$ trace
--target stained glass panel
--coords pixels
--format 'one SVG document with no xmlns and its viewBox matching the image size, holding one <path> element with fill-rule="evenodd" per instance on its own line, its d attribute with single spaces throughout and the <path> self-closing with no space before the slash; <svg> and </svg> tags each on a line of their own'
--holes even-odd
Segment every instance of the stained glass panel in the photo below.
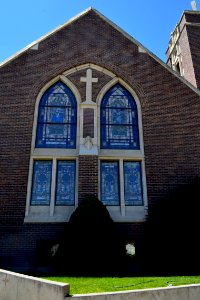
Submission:
<svg viewBox="0 0 200 300">
<path fill-rule="evenodd" d="M 31 205 L 48 205 L 50 204 L 51 192 L 51 182 L 52 166 L 52 162 L 50 161 L 34 161 L 33 177 L 32 184 Z"/>
<path fill-rule="evenodd" d="M 138 122 L 137 107 L 134 99 L 128 91 L 123 88 L 119 83 L 111 89 L 111 90 L 107 92 L 102 101 L 101 108 L 101 148 L 126 149 L 139 149 L 139 141 Z"/>
<path fill-rule="evenodd" d="M 119 205 L 119 198 L 120 200 L 119 193 L 119 169 L 118 162 L 110 162 L 102 161 L 101 164 L 101 201 L 106 205 Z"/>
<path fill-rule="evenodd" d="M 75 178 L 76 162 L 74 161 L 58 161 L 57 166 L 57 176 L 56 197 L 56 205 L 74 205 L 75 203 Z"/>
<path fill-rule="evenodd" d="M 124 162 L 124 179 L 125 205 L 129 206 L 136 205 L 143 205 L 143 199 L 142 182 L 141 167 L 141 163 L 139 162 Z"/>
<path fill-rule="evenodd" d="M 73 94 L 70 89 L 61 82 L 57 82 L 44 94 L 40 102 L 38 117 L 37 135 L 36 142 L 36 147 L 43 148 L 76 148 L 76 133 L 77 113 L 76 100 Z"/>
</svg>

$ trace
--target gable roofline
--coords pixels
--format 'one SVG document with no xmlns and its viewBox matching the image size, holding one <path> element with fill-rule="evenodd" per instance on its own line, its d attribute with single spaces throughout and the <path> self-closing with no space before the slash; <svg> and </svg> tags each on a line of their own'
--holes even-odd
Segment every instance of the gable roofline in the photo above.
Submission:
<svg viewBox="0 0 200 300">
<path fill-rule="evenodd" d="M 108 23 L 118 31 L 122 34 L 128 39 L 135 44 L 160 64 L 168 71 L 176 77 L 183 83 L 186 85 L 196 93 L 200 96 L 200 92 L 198 89 L 185 79 L 172 69 L 158 57 L 152 52 L 144 46 L 134 38 L 109 19 L 103 15 L 95 9 L 93 9 L 102 19 Z"/>
<path fill-rule="evenodd" d="M 88 13 L 89 11 L 94 10 L 92 7 L 88 7 L 87 9 L 76 15 L 68 20 L 68 21 L 49 32 L 38 39 L 29 44 L 25 47 L 18 51 L 14 54 L 6 59 L 2 62 L 0 62 L 0 68 L 4 66 L 24 53 L 29 50 L 49 37 L 55 33 L 71 24 L 81 17 Z"/>
<path fill-rule="evenodd" d="M 71 24 L 81 17 L 85 15 L 90 11 L 92 10 L 93 11 L 102 19 L 128 39 L 139 47 L 144 52 L 145 52 L 156 61 L 160 64 L 168 71 L 191 89 L 197 94 L 200 96 L 200 91 L 196 88 L 189 82 L 172 69 L 153 53 L 134 38 L 109 19 L 92 7 L 90 7 L 78 14 L 63 24 L 59 26 L 55 29 L 46 34 L 37 40 L 33 42 L 7 59 L 0 63 L 0 68 L 4 66 L 27 51 L 55 33 Z"/>
</svg>

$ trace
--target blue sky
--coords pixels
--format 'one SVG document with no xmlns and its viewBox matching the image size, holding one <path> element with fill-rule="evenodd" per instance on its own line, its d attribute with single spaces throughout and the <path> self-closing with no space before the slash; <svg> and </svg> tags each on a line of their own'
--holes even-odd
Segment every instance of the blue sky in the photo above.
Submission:
<svg viewBox="0 0 200 300">
<path fill-rule="evenodd" d="M 191 10 L 190 0 L 1 0 L 0 5 L 0 62 L 12 55 L 40 37 L 64 23 L 72 17 L 91 6 L 96 9 L 127 32 L 163 60 L 165 61 L 165 51 L 167 47 L 170 35 L 181 16 L 184 10 Z M 197 0 L 197 5 L 200 10 L 200 0 Z"/>
</svg>

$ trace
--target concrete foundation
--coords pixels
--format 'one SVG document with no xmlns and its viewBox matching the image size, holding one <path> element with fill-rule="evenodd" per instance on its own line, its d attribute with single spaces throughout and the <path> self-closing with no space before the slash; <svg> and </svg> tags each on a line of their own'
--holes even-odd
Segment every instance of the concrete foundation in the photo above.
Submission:
<svg viewBox="0 0 200 300">
<path fill-rule="evenodd" d="M 8 271 L 0 270 L 0 300 L 64 300 L 65 296 L 69 295 L 69 284 L 67 284 L 45 280 Z"/>
</svg>

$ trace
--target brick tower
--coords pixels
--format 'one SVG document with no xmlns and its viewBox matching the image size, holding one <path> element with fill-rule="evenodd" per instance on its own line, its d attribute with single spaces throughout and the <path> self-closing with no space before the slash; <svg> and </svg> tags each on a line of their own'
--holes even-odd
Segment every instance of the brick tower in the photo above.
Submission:
<svg viewBox="0 0 200 300">
<path fill-rule="evenodd" d="M 192 10 L 194 11 L 184 11 L 180 20 L 172 33 L 166 53 L 167 57 L 167 64 L 171 67 L 192 84 L 199 89 L 200 87 L 200 11 Z"/>
</svg>

